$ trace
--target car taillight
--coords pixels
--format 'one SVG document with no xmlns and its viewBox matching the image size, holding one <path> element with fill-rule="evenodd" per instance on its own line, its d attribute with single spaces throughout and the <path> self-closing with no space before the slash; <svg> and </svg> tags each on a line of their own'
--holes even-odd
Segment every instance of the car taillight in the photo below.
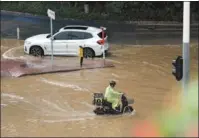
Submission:
<svg viewBox="0 0 199 138">
<path fill-rule="evenodd" d="M 103 45 L 104 44 L 104 40 L 98 40 L 97 42 L 99 45 Z"/>
</svg>

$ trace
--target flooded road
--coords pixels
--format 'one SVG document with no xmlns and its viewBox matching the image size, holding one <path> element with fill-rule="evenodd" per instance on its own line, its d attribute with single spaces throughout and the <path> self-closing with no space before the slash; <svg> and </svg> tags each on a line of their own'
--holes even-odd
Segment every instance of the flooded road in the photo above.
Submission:
<svg viewBox="0 0 199 138">
<path fill-rule="evenodd" d="M 106 136 L 112 137 L 116 136 L 120 137 L 131 136 L 131 131 L 138 120 L 146 119 L 154 114 L 158 111 L 163 110 L 169 106 L 171 102 L 178 93 L 181 83 L 176 81 L 171 73 L 172 68 L 171 63 L 174 58 L 178 55 L 181 55 L 182 48 L 178 46 L 145 46 L 147 47 L 129 46 L 111 45 L 111 56 L 106 59 L 116 64 L 114 68 L 86 70 L 68 73 L 49 74 L 16 78 L 1 78 L 1 132 L 2 136 L 65 136 L 65 137 L 76 136 L 92 137 L 97 136 L 101 137 Z M 103 92 L 111 79 L 115 79 L 117 82 L 116 90 L 125 92 L 128 97 L 135 99 L 135 103 L 133 106 L 137 112 L 133 115 L 113 116 L 97 116 L 93 114 L 92 95 L 95 92 Z M 16 58 L 23 57 L 23 41 L 7 40 L 1 40 L 1 56 L 3 55 L 7 58 Z M 198 46 L 191 47 L 191 80 L 197 79 L 198 73 Z M 14 47 L 18 47 L 13 50 L 5 55 L 3 53 Z"/>
</svg>

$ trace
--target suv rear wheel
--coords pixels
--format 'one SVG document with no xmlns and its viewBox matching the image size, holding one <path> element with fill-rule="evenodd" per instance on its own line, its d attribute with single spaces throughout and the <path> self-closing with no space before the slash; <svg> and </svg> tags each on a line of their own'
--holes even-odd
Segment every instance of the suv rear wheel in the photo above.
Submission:
<svg viewBox="0 0 199 138">
<path fill-rule="evenodd" d="M 95 55 L 94 51 L 90 48 L 84 48 L 84 57 L 87 58 L 93 58 Z"/>
</svg>

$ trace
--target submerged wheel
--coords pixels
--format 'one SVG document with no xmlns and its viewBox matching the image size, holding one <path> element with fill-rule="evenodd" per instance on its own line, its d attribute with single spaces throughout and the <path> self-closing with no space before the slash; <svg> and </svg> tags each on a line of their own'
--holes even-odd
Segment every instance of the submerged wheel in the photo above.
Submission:
<svg viewBox="0 0 199 138">
<path fill-rule="evenodd" d="M 43 56 L 43 51 L 41 47 L 37 46 L 33 46 L 30 50 L 30 54 L 34 56 Z"/>
<path fill-rule="evenodd" d="M 87 58 L 93 58 L 95 55 L 94 51 L 90 48 L 84 48 L 84 57 Z"/>
<path fill-rule="evenodd" d="M 133 110 L 134 109 L 130 106 L 126 106 L 124 109 L 123 113 L 131 113 Z"/>
<path fill-rule="evenodd" d="M 99 108 L 96 108 L 93 112 L 98 115 L 103 115 L 104 113 L 104 112 L 103 108 L 97 107 Z"/>
</svg>

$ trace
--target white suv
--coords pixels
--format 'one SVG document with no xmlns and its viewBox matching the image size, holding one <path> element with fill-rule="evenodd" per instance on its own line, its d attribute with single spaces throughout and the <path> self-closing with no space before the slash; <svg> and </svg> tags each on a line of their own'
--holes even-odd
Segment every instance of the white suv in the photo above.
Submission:
<svg viewBox="0 0 199 138">
<path fill-rule="evenodd" d="M 57 33 L 53 34 L 53 55 L 63 55 L 74 56 L 78 56 L 78 52 L 79 46 L 83 46 L 84 48 L 84 56 L 87 57 L 101 56 L 103 53 L 103 51 L 102 30 L 99 28 L 87 26 L 75 25 L 69 25 L 60 29 Z M 24 52 L 35 56 L 51 55 L 51 35 L 49 34 L 40 34 L 26 39 L 24 43 Z M 105 41 L 104 46 L 105 52 L 107 52 L 109 48 L 109 44 L 108 44 L 106 32 L 104 34 Z"/>
</svg>

